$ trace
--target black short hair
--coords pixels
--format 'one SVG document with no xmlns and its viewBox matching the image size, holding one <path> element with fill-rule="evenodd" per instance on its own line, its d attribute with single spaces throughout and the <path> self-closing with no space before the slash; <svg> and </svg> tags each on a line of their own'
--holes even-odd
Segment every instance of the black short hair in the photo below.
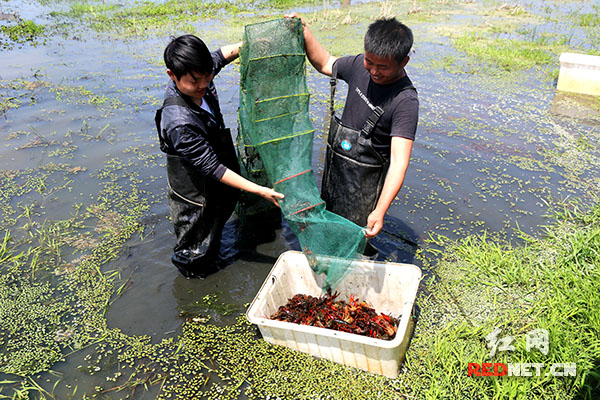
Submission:
<svg viewBox="0 0 600 400">
<path fill-rule="evenodd" d="M 183 35 L 173 39 L 166 47 L 164 53 L 164 59 L 166 67 L 171 70 L 178 79 L 189 73 L 195 72 L 205 74 L 209 74 L 213 72 L 213 61 L 209 50 L 203 41 L 194 35 Z"/>
<path fill-rule="evenodd" d="M 370 24 L 364 38 L 364 47 L 365 51 L 373 54 L 378 57 L 385 58 L 393 57 L 400 64 L 409 53 L 413 43 L 413 37 L 411 29 L 394 18 L 388 19 L 380 19 Z"/>
</svg>

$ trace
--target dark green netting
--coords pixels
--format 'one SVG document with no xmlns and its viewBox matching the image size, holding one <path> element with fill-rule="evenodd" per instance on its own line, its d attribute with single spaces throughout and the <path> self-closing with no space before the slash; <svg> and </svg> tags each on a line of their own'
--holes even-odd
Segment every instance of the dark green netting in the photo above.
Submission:
<svg viewBox="0 0 600 400">
<path fill-rule="evenodd" d="M 271 185 L 256 147 L 251 142 L 240 123 L 237 138 L 238 159 L 242 176 L 251 181 L 263 186 L 269 186 Z M 269 218 L 273 219 L 279 215 L 279 211 L 275 205 L 260 196 L 246 192 L 242 192 L 240 198 L 236 211 L 239 220 L 244 227 L 250 220 L 254 220 L 264 218 Z"/>
<path fill-rule="evenodd" d="M 308 113 L 309 97 L 305 77 L 305 57 L 302 25 L 298 19 L 281 19 L 246 26 L 243 45 L 240 56 L 241 64 L 241 83 L 239 115 L 240 135 L 238 146 L 243 143 L 240 160 L 248 178 L 262 184 L 265 178 L 278 191 L 286 195 L 280 204 L 285 219 L 297 237 L 315 272 L 327 274 L 324 287 L 334 289 L 349 271 L 351 261 L 363 252 L 366 242 L 362 228 L 340 216 L 326 210 L 317 188 L 311 164 L 314 130 Z"/>
</svg>

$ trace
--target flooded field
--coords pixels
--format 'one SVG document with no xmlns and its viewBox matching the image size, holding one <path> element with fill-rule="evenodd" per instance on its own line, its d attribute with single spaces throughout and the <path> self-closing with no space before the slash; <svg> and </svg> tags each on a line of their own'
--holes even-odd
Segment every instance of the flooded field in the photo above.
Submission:
<svg viewBox="0 0 600 400">
<path fill-rule="evenodd" d="M 138 398 L 299 398 L 359 398 L 400 398 L 411 389 L 403 380 L 389 380 L 265 345 L 241 317 L 281 252 L 297 247 L 293 235 L 285 228 L 266 232 L 260 225 L 248 236 L 241 235 L 234 217 L 225 229 L 223 249 L 234 262 L 204 280 L 187 280 L 169 263 L 175 239 L 168 215 L 164 156 L 159 149 L 153 120 L 168 79 L 161 55 L 172 34 L 196 33 L 213 49 L 242 39 L 244 25 L 280 17 L 292 8 L 285 1 L 257 2 L 248 7 L 243 2 L 138 2 L 31 0 L 26 2 L 7 0 L 0 4 L 0 311 L 0 398 Z M 565 202 L 577 202 L 584 210 L 593 205 L 600 186 L 600 99 L 555 92 L 560 52 L 584 52 L 597 55 L 600 47 L 600 3 L 538 1 L 509 3 L 490 1 L 387 1 L 383 2 L 353 2 L 348 8 L 336 3 L 307 3 L 298 7 L 323 45 L 335 55 L 359 53 L 368 23 L 378 16 L 395 16 L 413 29 L 416 43 L 407 70 L 420 95 L 420 120 L 406 183 L 388 212 L 384 229 L 375 241 L 386 261 L 415 263 L 430 274 L 445 243 L 476 234 L 516 244 L 554 221 L 549 210 Z M 322 172 L 327 115 L 328 79 L 308 67 L 307 79 L 311 93 L 311 115 L 316 132 L 313 165 L 318 180 Z M 215 79 L 226 124 L 236 132 L 239 97 L 239 67 L 234 62 Z"/>
</svg>

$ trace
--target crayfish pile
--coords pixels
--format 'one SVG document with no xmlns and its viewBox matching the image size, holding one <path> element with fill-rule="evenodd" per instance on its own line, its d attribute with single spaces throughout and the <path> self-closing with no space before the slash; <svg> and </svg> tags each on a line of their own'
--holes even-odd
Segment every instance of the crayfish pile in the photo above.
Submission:
<svg viewBox="0 0 600 400">
<path fill-rule="evenodd" d="M 377 313 L 369 303 L 360 301 L 351 295 L 348 302 L 337 300 L 338 293 L 331 294 L 329 291 L 322 296 L 318 297 L 302 294 L 297 294 L 289 300 L 287 304 L 281 307 L 272 315 L 270 319 L 337 330 L 386 340 L 390 340 L 395 337 L 399 320 L 389 315 Z"/>
</svg>

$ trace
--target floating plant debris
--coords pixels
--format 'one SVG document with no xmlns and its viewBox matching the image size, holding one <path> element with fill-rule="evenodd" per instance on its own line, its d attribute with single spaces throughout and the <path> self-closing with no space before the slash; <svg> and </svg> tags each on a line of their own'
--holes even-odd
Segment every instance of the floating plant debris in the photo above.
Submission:
<svg viewBox="0 0 600 400">
<path fill-rule="evenodd" d="M 297 294 L 290 299 L 286 305 L 282 306 L 269 319 L 326 328 L 362 335 L 385 340 L 390 340 L 395 337 L 399 320 L 389 315 L 377 313 L 372 306 L 365 302 L 356 299 L 351 295 L 349 301 L 336 300 L 338 293 L 333 294 L 329 291 L 322 296 L 318 297 L 302 294 Z"/>
</svg>

